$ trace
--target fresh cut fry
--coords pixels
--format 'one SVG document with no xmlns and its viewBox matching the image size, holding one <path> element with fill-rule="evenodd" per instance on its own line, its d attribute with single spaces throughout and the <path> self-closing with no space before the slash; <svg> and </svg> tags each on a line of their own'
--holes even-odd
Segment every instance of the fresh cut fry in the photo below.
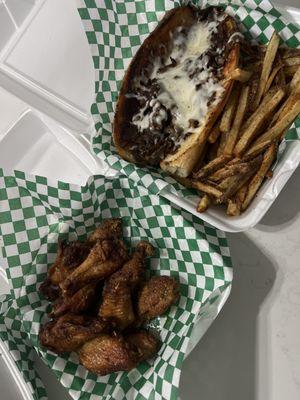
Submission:
<svg viewBox="0 0 300 400">
<path fill-rule="evenodd" d="M 270 90 L 268 94 L 267 94 L 258 110 L 252 115 L 246 123 L 246 129 L 244 130 L 240 139 L 236 145 L 233 153 L 237 156 L 243 154 L 250 143 L 256 137 L 259 132 L 259 130 L 270 114 L 276 107 L 283 98 L 285 93 L 283 89 L 279 89 L 273 96 L 273 91 Z"/>
<path fill-rule="evenodd" d="M 202 192 L 217 198 L 220 198 L 223 194 L 224 193 L 217 188 L 211 185 L 201 182 L 193 180 L 191 182 L 192 187 Z"/>
<path fill-rule="evenodd" d="M 241 211 L 237 204 L 235 200 L 233 200 L 229 199 L 226 213 L 230 216 L 236 216 L 240 215 Z"/>
<path fill-rule="evenodd" d="M 269 170 L 275 158 L 276 154 L 276 146 L 277 145 L 273 144 L 267 150 L 264 155 L 262 163 L 258 171 L 252 179 L 249 184 L 249 188 L 245 199 L 243 202 L 242 206 L 242 210 L 245 210 L 249 205 L 261 185 L 262 182 L 266 174 Z"/>
<path fill-rule="evenodd" d="M 242 123 L 244 118 L 247 106 L 249 91 L 249 86 L 243 86 L 240 95 L 235 116 L 234 119 L 231 130 L 229 131 L 227 136 L 226 141 L 224 148 L 224 153 L 231 155 L 235 146 Z"/>
<path fill-rule="evenodd" d="M 285 59 L 284 60 L 283 62 L 285 66 L 287 66 L 300 65 L 300 56 L 296 57 L 293 57 Z"/>
<path fill-rule="evenodd" d="M 197 207 L 197 211 L 201 213 L 206 211 L 210 205 L 211 204 L 211 200 L 209 196 L 206 193 L 200 200 Z"/>
<path fill-rule="evenodd" d="M 238 99 L 239 95 L 239 89 L 238 85 L 234 85 L 229 98 L 225 107 L 220 123 L 220 128 L 221 132 L 227 132 L 229 131 L 231 127 L 231 123 L 235 112 Z"/>
<path fill-rule="evenodd" d="M 267 83 L 272 67 L 278 48 L 280 40 L 278 34 L 274 31 L 267 48 L 264 59 L 263 64 L 257 95 L 255 99 L 255 108 L 257 108 L 260 103 L 262 97 L 266 87 Z"/>
<path fill-rule="evenodd" d="M 289 93 L 293 92 L 294 93 L 300 93 L 300 66 L 299 66 L 292 79 L 289 85 Z"/>
<path fill-rule="evenodd" d="M 208 138 L 208 142 L 213 144 L 214 143 L 217 141 L 221 133 L 220 128 L 220 122 L 218 122 L 212 129 L 212 130 Z"/>
<path fill-rule="evenodd" d="M 292 104 L 291 103 L 289 111 L 280 119 L 278 121 L 276 124 L 261 136 L 257 139 L 254 145 L 257 145 L 269 141 L 267 140 L 271 140 L 273 141 L 280 137 L 283 131 L 284 131 L 289 127 L 300 112 L 300 96 L 298 96 L 298 100 L 294 101 L 296 102 Z"/>
<path fill-rule="evenodd" d="M 202 179 L 211 174 L 215 171 L 223 166 L 230 158 L 230 156 L 222 155 L 221 156 L 216 158 L 210 162 L 202 168 L 197 172 L 193 174 L 193 178 L 198 179 Z"/>
</svg>

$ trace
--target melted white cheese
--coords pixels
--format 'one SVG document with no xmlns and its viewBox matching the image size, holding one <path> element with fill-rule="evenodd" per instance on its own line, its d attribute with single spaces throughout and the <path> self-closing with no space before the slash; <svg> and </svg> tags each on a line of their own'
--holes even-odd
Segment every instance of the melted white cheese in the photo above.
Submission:
<svg viewBox="0 0 300 400">
<path fill-rule="evenodd" d="M 173 48 L 169 58 L 176 61 L 177 65 L 168 69 L 164 72 L 159 70 L 162 66 L 160 59 L 156 60 L 150 79 L 156 79 L 161 89 L 156 99 L 167 109 L 172 109 L 173 121 L 174 125 L 180 127 L 186 132 L 193 132 L 199 128 L 192 128 L 189 120 L 197 120 L 200 127 L 203 122 L 208 110 L 208 102 L 215 93 L 215 99 L 212 104 L 216 103 L 224 90 L 220 83 L 215 81 L 212 74 L 207 66 L 208 59 L 205 55 L 199 59 L 199 57 L 211 46 L 211 36 L 217 27 L 219 21 L 213 21 L 209 23 L 205 22 L 199 22 L 192 27 L 188 33 L 187 37 L 181 34 L 182 27 L 178 28 L 176 37 L 174 39 Z M 150 113 L 144 115 L 144 110 L 151 105 L 151 100 L 133 117 L 133 122 L 140 131 L 149 128 L 152 120 L 154 110 Z M 188 76 L 197 68 L 204 71 L 197 73 L 192 79 Z M 161 117 L 160 122 L 168 116 L 163 109 L 163 114 Z M 199 82 L 201 84 L 200 91 L 195 88 Z"/>
</svg>

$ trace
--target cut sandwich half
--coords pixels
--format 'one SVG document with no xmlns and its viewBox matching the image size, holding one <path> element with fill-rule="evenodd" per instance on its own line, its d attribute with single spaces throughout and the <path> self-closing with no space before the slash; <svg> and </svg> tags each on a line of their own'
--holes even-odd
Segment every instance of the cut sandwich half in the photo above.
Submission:
<svg viewBox="0 0 300 400">
<path fill-rule="evenodd" d="M 189 175 L 200 157 L 212 126 L 221 112 L 231 91 L 232 81 L 225 78 L 238 66 L 239 56 L 239 35 L 235 21 L 220 9 L 212 7 L 203 10 L 190 5 L 176 8 L 168 12 L 158 26 L 143 43 L 133 59 L 124 77 L 115 113 L 113 137 L 116 148 L 121 157 L 133 163 L 158 166 L 170 174 L 185 178 Z"/>
</svg>

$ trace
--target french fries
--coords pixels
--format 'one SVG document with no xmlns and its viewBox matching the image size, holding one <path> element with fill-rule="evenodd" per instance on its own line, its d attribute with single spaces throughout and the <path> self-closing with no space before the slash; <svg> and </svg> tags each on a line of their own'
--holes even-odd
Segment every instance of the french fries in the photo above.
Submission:
<svg viewBox="0 0 300 400">
<path fill-rule="evenodd" d="M 267 94 L 263 101 L 261 106 L 250 118 L 246 123 L 246 128 L 243 132 L 241 137 L 234 150 L 234 154 L 237 156 L 241 155 L 249 144 L 257 135 L 262 125 L 283 98 L 285 93 L 282 89 L 279 89 L 274 95 L 272 90 Z"/>
<path fill-rule="evenodd" d="M 275 159 L 279 143 L 284 137 L 290 126 L 300 113 L 300 49 L 292 49 L 279 47 L 279 36 L 274 32 L 268 46 L 253 46 L 244 42 L 245 48 L 240 51 L 246 57 L 240 67 L 236 69 L 229 75 L 228 80 L 234 80 L 233 88 L 222 113 L 212 129 L 206 143 L 206 151 L 203 158 L 196 171 L 182 183 L 199 191 L 202 195 L 197 206 L 197 211 L 201 213 L 214 206 L 221 204 L 225 205 L 227 215 L 237 217 L 248 208 L 258 192 L 265 179 L 271 179 L 273 174 L 271 169 Z"/>
<path fill-rule="evenodd" d="M 227 136 L 226 141 L 224 148 L 224 153 L 227 154 L 232 154 L 235 145 L 238 138 L 239 133 L 245 114 L 247 106 L 249 90 L 249 86 L 244 86 L 241 90 L 235 117 L 233 122 L 232 127 Z"/>
<path fill-rule="evenodd" d="M 262 97 L 266 87 L 268 79 L 270 75 L 271 70 L 279 45 L 280 39 L 275 30 L 267 47 L 267 48 L 264 59 L 263 64 L 260 80 L 257 95 L 255 101 L 255 107 L 257 108 L 260 103 Z"/>
<path fill-rule="evenodd" d="M 211 199 L 210 198 L 206 193 L 200 200 L 197 207 L 197 211 L 200 213 L 205 212 L 207 210 L 211 203 Z"/>
<path fill-rule="evenodd" d="M 239 89 L 237 85 L 234 85 L 233 89 L 232 90 L 227 103 L 220 122 L 220 131 L 224 133 L 229 131 L 231 127 L 231 123 L 234 115 L 235 113 L 237 102 L 239 94 L 238 93 Z"/>
<path fill-rule="evenodd" d="M 215 171 L 221 167 L 228 161 L 230 157 L 225 155 L 223 155 L 221 156 L 216 158 L 210 162 L 192 176 L 197 179 L 202 179 L 211 174 Z"/>
<path fill-rule="evenodd" d="M 275 158 L 276 154 L 276 145 L 272 144 L 266 151 L 264 155 L 264 157 L 260 167 L 258 171 L 250 182 L 247 194 L 242 204 L 242 209 L 243 211 L 247 208 L 251 201 L 254 197 L 262 182 L 265 176 L 269 170 Z"/>
</svg>

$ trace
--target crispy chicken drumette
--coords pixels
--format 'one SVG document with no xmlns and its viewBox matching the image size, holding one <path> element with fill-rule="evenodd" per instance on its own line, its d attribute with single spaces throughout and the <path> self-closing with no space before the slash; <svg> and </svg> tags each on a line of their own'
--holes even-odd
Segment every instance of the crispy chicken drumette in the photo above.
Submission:
<svg viewBox="0 0 300 400">
<path fill-rule="evenodd" d="M 78 314 L 86 310 L 88 310 L 97 299 L 97 283 L 91 283 L 86 285 L 80 289 L 72 295 L 67 297 L 61 297 L 54 302 L 52 310 L 50 314 L 51 317 L 57 317 L 63 314 L 68 313 Z"/>
<path fill-rule="evenodd" d="M 145 282 L 139 293 L 137 303 L 137 312 L 140 322 L 148 321 L 156 317 L 165 313 L 171 305 L 175 303 L 179 297 L 179 284 L 174 278 L 167 276 L 153 276 L 149 281 Z"/>
<path fill-rule="evenodd" d="M 52 300 L 56 299 L 60 293 L 59 284 L 77 267 L 81 264 L 88 255 L 90 251 L 91 247 L 91 243 L 76 241 L 72 242 L 62 241 L 58 243 L 58 250 L 57 255 L 55 261 L 49 269 L 47 274 L 47 278 L 44 282 L 39 289 L 40 291 L 47 299 Z"/>
<path fill-rule="evenodd" d="M 39 335 L 40 344 L 57 353 L 70 352 L 76 350 L 86 342 L 94 338 L 98 335 L 109 331 L 109 327 L 108 324 L 99 318 L 93 318 L 80 315 L 66 314 L 58 318 L 48 322 L 42 326 Z"/>
<path fill-rule="evenodd" d="M 131 259 L 118 271 L 113 274 L 106 280 L 103 292 L 103 301 L 98 314 L 106 320 L 107 320 L 120 330 L 123 330 L 133 322 L 135 318 L 132 302 L 132 293 L 143 278 L 144 274 L 144 264 L 145 258 L 152 255 L 154 251 L 153 247 L 149 242 L 141 241 L 136 247 Z"/>
<path fill-rule="evenodd" d="M 88 256 L 79 267 L 76 268 L 60 285 L 64 296 L 70 295 L 89 283 L 95 282 L 106 278 L 120 268 L 128 258 L 127 252 L 123 241 L 119 239 L 113 240 L 105 240 L 96 242 Z"/>
</svg>

